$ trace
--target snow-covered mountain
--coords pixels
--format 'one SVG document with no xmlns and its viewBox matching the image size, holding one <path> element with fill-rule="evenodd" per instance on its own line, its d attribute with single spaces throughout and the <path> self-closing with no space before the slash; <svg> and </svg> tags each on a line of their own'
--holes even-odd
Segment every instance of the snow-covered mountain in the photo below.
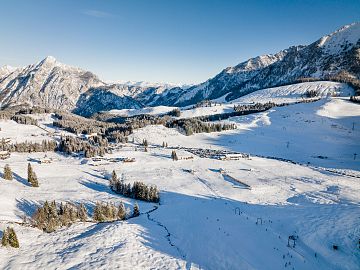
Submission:
<svg viewBox="0 0 360 270">
<path fill-rule="evenodd" d="M 345 71 L 357 78 L 360 78 L 360 23 L 354 23 L 343 27 L 333 33 L 323 37 L 308 46 L 294 46 L 273 55 L 264 55 L 250 59 L 234 67 L 229 67 L 225 69 L 219 74 L 205 82 L 185 90 L 174 89 L 166 91 L 159 97 L 153 97 L 150 101 L 150 105 L 174 105 L 181 106 L 186 105 L 200 101 L 204 99 L 215 99 L 227 94 L 226 100 L 231 100 L 260 89 L 286 84 L 292 83 L 300 78 L 309 77 L 323 79 L 330 75 L 335 75 L 341 71 Z"/>
<path fill-rule="evenodd" d="M 137 83 L 125 83 L 109 84 L 102 81 L 94 74 L 76 67 L 72 67 L 61 63 L 51 56 L 48 56 L 37 64 L 31 65 L 21 68 L 14 68 L 7 66 L 0 68 L 0 103 L 2 107 L 18 104 L 27 104 L 59 109 L 74 110 L 80 114 L 88 116 L 100 110 L 106 110 L 128 108 L 139 108 L 143 106 L 141 102 L 133 98 L 145 92 L 152 95 L 156 95 L 161 93 L 168 88 L 173 88 L 175 85 L 169 85 Z"/>
<path fill-rule="evenodd" d="M 86 92 L 81 94 L 76 105 L 74 112 L 80 115 L 85 116 L 90 116 L 97 112 L 102 111 L 106 111 L 114 109 L 125 108 L 134 109 L 138 109 L 143 107 L 142 103 L 139 102 L 132 98 L 130 90 L 131 89 L 135 92 L 140 90 L 143 88 L 136 89 L 136 87 L 130 89 L 124 85 L 112 85 L 110 86 L 103 86 L 95 88 L 91 88 Z"/>
<path fill-rule="evenodd" d="M 7 65 L 6 65 L 1 67 L 0 68 L 0 78 L 4 77 L 15 71 L 18 68 L 14 67 Z"/>
<path fill-rule="evenodd" d="M 91 87 L 100 86 L 105 84 L 93 73 L 65 65 L 57 61 L 54 57 L 49 56 L 36 64 L 27 66 L 23 68 L 16 69 L 9 73 L 5 73 L 0 79 L 0 101 L 2 106 L 23 103 L 28 103 L 28 104 L 54 108 L 73 109 L 80 95 L 85 92 Z"/>
<path fill-rule="evenodd" d="M 192 104 L 205 99 L 214 99 L 225 96 L 225 100 L 232 100 L 257 90 L 292 83 L 304 77 L 311 77 L 319 79 L 325 79 L 329 76 L 344 71 L 356 78 L 360 78 L 360 23 L 355 23 L 343 27 L 333 33 L 323 37 L 308 46 L 294 46 L 272 55 L 265 55 L 252 58 L 233 67 L 228 67 L 214 77 L 201 84 L 187 87 L 170 84 L 151 84 L 142 82 L 138 83 L 129 82 L 123 83 L 105 83 L 92 73 L 75 67 L 71 67 L 61 63 L 52 57 L 48 57 L 36 64 L 20 68 L 12 68 L 7 66 L 0 68 L 0 103 L 2 107 L 22 103 L 47 107 L 74 110 L 79 114 L 87 116 L 101 110 L 124 109 L 163 105 L 172 106 L 183 106 Z"/>
</svg>

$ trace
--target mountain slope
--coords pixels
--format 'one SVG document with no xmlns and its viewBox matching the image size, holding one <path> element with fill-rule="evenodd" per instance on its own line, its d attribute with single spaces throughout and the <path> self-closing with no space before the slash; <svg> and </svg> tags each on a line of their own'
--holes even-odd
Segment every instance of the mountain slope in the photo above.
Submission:
<svg viewBox="0 0 360 270">
<path fill-rule="evenodd" d="M 141 95 L 144 91 L 148 94 L 154 95 L 162 93 L 166 88 L 174 86 L 157 84 L 147 84 L 143 83 L 139 84 L 126 83 L 120 84 L 107 84 L 101 81 L 97 76 L 90 72 L 63 64 L 57 61 L 54 57 L 48 56 L 43 60 L 36 64 L 17 69 L 7 66 L 0 68 L 0 103 L 2 107 L 10 106 L 18 104 L 27 104 L 50 108 L 69 110 L 75 110 L 78 114 L 89 116 L 99 110 L 105 110 L 129 108 L 139 108 L 143 106 L 140 101 L 135 100 L 134 97 Z"/>
<path fill-rule="evenodd" d="M 144 107 L 141 103 L 126 95 L 116 90 L 118 90 L 116 86 L 112 88 L 102 87 L 95 88 L 91 88 L 85 93 L 81 94 L 77 102 L 76 107 L 73 112 L 83 116 L 88 117 L 99 111 L 106 111 L 121 108 L 138 109 Z"/>
<path fill-rule="evenodd" d="M 360 78 L 360 23 L 356 23 L 345 26 L 331 34 L 323 37 L 308 46 L 297 46 L 291 47 L 274 55 L 265 55 L 250 59 L 234 67 L 227 68 L 213 78 L 203 83 L 185 90 L 174 91 L 173 89 L 165 92 L 159 97 L 154 97 L 150 103 L 152 105 L 173 105 L 182 106 L 192 104 L 200 101 L 204 99 L 215 99 L 227 94 L 226 100 L 231 100 L 260 89 L 278 86 L 285 84 L 290 84 L 304 77 L 309 77 L 321 79 L 325 79 L 330 75 L 335 75 L 342 71 L 345 71 L 355 78 Z"/>
<path fill-rule="evenodd" d="M 0 78 L 7 76 L 11 73 L 15 71 L 16 69 L 17 68 L 7 65 L 0 67 Z"/>
<path fill-rule="evenodd" d="M 55 58 L 49 56 L 37 64 L 18 69 L 0 79 L 0 87 L 1 91 L 0 98 L 1 105 L 7 105 L 23 103 L 54 108 L 73 109 L 80 94 L 86 92 L 90 86 L 99 86 L 104 84 L 97 76 L 90 72 L 86 71 L 59 63 Z"/>
</svg>

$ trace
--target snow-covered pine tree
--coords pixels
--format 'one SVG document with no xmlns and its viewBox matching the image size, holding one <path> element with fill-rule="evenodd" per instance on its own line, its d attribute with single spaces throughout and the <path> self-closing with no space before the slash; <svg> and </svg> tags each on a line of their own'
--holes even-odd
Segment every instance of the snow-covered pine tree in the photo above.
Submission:
<svg viewBox="0 0 360 270">
<path fill-rule="evenodd" d="M 97 222 L 101 222 L 105 221 L 105 219 L 102 209 L 103 208 L 101 204 L 98 202 L 97 201 L 94 211 L 93 216 L 93 220 Z"/>
<path fill-rule="evenodd" d="M 28 163 L 27 176 L 28 174 L 28 181 L 30 184 L 31 177 L 33 173 L 33 171 L 32 167 L 30 163 Z"/>
<path fill-rule="evenodd" d="M 73 204 L 69 202 L 67 202 L 66 205 L 67 207 L 66 208 L 68 212 L 68 217 L 69 215 L 70 222 L 73 222 L 77 220 L 78 219 L 77 212 L 77 207 Z"/>
<path fill-rule="evenodd" d="M 43 229 L 47 232 L 51 232 L 55 231 L 60 224 L 58 217 L 55 200 L 49 204 L 46 200 L 44 204 L 45 220 L 45 225 Z"/>
<path fill-rule="evenodd" d="M 106 203 L 108 204 L 103 205 L 103 213 L 106 221 L 108 221 L 112 220 L 113 214 L 112 210 L 113 210 L 110 204 L 111 203 Z"/>
<path fill-rule="evenodd" d="M 121 220 L 125 220 L 126 218 L 126 210 L 124 205 L 123 202 L 120 202 L 119 207 L 118 205 L 117 215 L 117 219 Z"/>
<path fill-rule="evenodd" d="M 12 180 L 13 178 L 12 170 L 11 169 L 9 165 L 10 164 L 6 164 L 4 168 L 4 174 L 3 178 L 7 180 Z"/>
<path fill-rule="evenodd" d="M 138 217 L 140 215 L 139 206 L 136 202 L 133 209 L 133 215 L 131 216 L 135 217 Z"/>
<path fill-rule="evenodd" d="M 83 222 L 87 220 L 88 218 L 88 214 L 86 209 L 83 203 L 80 203 L 77 208 L 77 216 L 79 220 Z"/>
<path fill-rule="evenodd" d="M 111 215 L 111 220 L 116 220 L 117 218 L 117 209 L 113 203 L 110 203 L 111 210 L 112 216 Z"/>
<path fill-rule="evenodd" d="M 118 178 L 116 173 L 115 170 L 113 170 L 112 175 L 110 181 L 110 188 L 115 191 L 116 191 L 117 181 L 118 183 Z"/>
<path fill-rule="evenodd" d="M 39 185 L 36 174 L 35 173 L 32 168 L 31 164 L 29 162 L 28 165 L 28 181 L 31 185 L 33 187 L 39 187 Z"/>
</svg>

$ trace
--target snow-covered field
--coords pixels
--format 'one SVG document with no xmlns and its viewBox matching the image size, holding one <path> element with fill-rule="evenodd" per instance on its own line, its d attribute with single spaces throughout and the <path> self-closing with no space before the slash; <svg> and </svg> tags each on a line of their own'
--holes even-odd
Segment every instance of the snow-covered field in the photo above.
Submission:
<svg viewBox="0 0 360 270">
<path fill-rule="evenodd" d="M 318 82 L 309 82 L 294 84 L 283 86 L 271 88 L 263 89 L 244 96 L 238 99 L 234 100 L 234 102 L 246 103 L 259 102 L 263 102 L 286 103 L 290 103 L 296 100 L 301 100 L 304 96 L 307 91 L 316 91 L 319 97 L 335 96 L 339 96 L 343 97 L 353 95 L 353 89 L 345 84 L 333 82 L 325 81 L 320 81 Z"/>
<path fill-rule="evenodd" d="M 289 159 L 301 163 L 332 168 L 360 170 L 360 160 L 358 156 L 360 152 L 360 106 L 340 98 L 325 99 L 312 103 L 298 104 L 275 108 L 265 112 L 245 116 L 233 117 L 226 120 L 237 124 L 237 130 L 218 133 L 204 133 L 192 135 L 191 139 L 174 129 L 168 129 L 162 126 L 148 126 L 135 132 L 129 137 L 134 137 L 136 142 L 141 142 L 145 138 L 150 142 L 161 145 L 163 141 L 167 142 L 172 146 L 200 147 L 218 149 L 224 149 L 248 153 L 256 155 L 268 156 Z"/>
<path fill-rule="evenodd" d="M 259 158 L 236 161 L 221 161 L 196 157 L 192 160 L 173 162 L 170 157 L 171 149 L 149 148 L 149 152 L 134 151 L 134 147 L 130 146 L 112 155 L 135 157 L 137 162 L 130 164 L 112 164 L 95 167 L 85 164 L 81 160 L 48 153 L 55 161 L 51 164 L 39 164 L 32 162 L 40 183 L 40 188 L 30 188 L 26 182 L 26 166 L 28 162 L 43 156 L 43 154 L 13 154 L 10 160 L 1 161 L 1 166 L 10 163 L 16 176 L 14 181 L 0 181 L 2 200 L 0 207 L 1 228 L 11 221 L 21 221 L 22 216 L 31 214 L 38 203 L 48 200 L 83 202 L 91 210 L 96 201 L 124 202 L 131 207 L 133 200 L 123 198 L 111 192 L 104 174 L 114 169 L 128 181 L 140 180 L 157 185 L 161 190 L 161 204 L 156 211 L 127 221 L 101 224 L 80 223 L 49 234 L 43 233 L 36 229 L 14 225 L 21 245 L 19 250 L 1 248 L 0 267 L 4 269 L 56 269 L 120 269 L 197 269 L 284 269 L 286 264 L 297 269 L 356 269 L 359 263 L 359 251 L 356 246 L 359 232 L 359 202 L 360 184 L 357 178 L 336 175 L 289 163 Z M 219 173 L 220 167 L 252 187 L 244 189 Z M 299 238 L 296 248 L 287 248 L 287 236 L 297 234 Z M 153 204 L 140 202 L 140 210 L 144 212 L 153 208 Z M 332 251 L 332 244 L 339 245 L 340 251 Z M 255 225 L 258 218 L 263 219 L 263 224 Z M 193 175 L 184 169 L 193 169 Z"/>
<path fill-rule="evenodd" d="M 167 113 L 177 108 L 178 107 L 159 106 L 155 106 L 157 107 L 149 107 L 138 109 L 133 109 L 111 110 L 107 112 L 114 115 L 125 117 L 128 117 L 136 115 L 144 114 L 155 115 L 159 115 Z"/>
<path fill-rule="evenodd" d="M 27 141 L 38 142 L 49 139 L 49 138 L 46 131 L 38 127 L 33 125 L 29 125 L 19 124 L 12 120 L 0 120 L 0 138 L 8 138 L 10 139 L 12 143 L 18 143 Z"/>
<path fill-rule="evenodd" d="M 0 208 L 0 231 L 10 224 L 15 228 L 20 244 L 20 249 L 0 248 L 0 269 L 271 269 L 360 269 L 360 250 L 358 245 L 360 234 L 360 157 L 353 154 L 360 154 L 360 105 L 352 103 L 340 97 L 328 97 L 316 102 L 278 107 L 265 112 L 225 120 L 237 124 L 238 129 L 219 133 L 200 134 L 185 136 L 175 129 L 168 129 L 162 126 L 149 126 L 134 131 L 130 138 L 130 142 L 107 156 L 136 158 L 134 163 L 101 163 L 97 166 L 83 158 L 76 158 L 54 153 L 46 153 L 53 161 L 50 165 L 36 163 L 45 153 L 13 153 L 9 159 L 0 161 L 0 170 L 9 163 L 14 173 L 14 181 L 0 180 L 1 201 Z M 136 201 L 116 194 L 110 190 L 108 176 L 113 169 L 129 183 L 139 180 L 149 184 L 156 184 L 160 190 L 161 202 L 157 209 L 147 214 L 156 204 L 139 201 L 141 216 L 124 221 L 97 224 L 90 222 L 76 224 L 49 234 L 34 228 L 17 225 L 25 216 L 29 217 L 39 204 L 47 200 L 83 202 L 91 214 L 97 201 L 118 203 L 122 201 L 131 209 Z M 230 161 L 225 161 L 195 156 L 189 160 L 171 161 L 171 148 L 161 148 L 162 142 L 167 142 L 170 147 L 191 147 L 211 149 L 222 149 L 250 153 L 250 158 Z M 12 140 L 28 140 L 45 132 L 41 128 L 21 125 L 11 121 L 0 121 L 1 135 Z M 26 178 L 28 161 L 32 165 L 39 178 L 40 188 L 28 187 Z M 41 127 L 53 132 L 50 115 L 37 116 Z M 274 88 L 277 94 L 264 90 L 258 98 L 279 96 L 280 90 Z M 286 246 L 290 235 L 298 236 L 295 248 Z M 302 164 L 296 164 L 258 156 L 267 156 L 289 159 Z M 138 144 L 147 139 L 149 143 L 148 152 L 143 152 Z M 193 155 L 183 149 L 176 149 L 177 155 L 183 157 Z M 294 94 L 290 99 L 297 100 L 298 92 L 291 92 L 288 88 L 287 96 Z M 199 113 L 204 113 L 217 107 L 199 108 Z M 250 190 L 230 178 L 235 178 L 250 186 Z M 186 110 L 182 114 L 197 115 L 196 111 Z M 337 245 L 340 249 L 334 250 L 333 245 Z"/>
</svg>

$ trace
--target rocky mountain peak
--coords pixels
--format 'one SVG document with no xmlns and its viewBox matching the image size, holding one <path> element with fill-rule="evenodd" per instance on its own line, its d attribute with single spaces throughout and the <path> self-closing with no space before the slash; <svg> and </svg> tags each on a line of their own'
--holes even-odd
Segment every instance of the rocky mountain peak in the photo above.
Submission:
<svg viewBox="0 0 360 270">
<path fill-rule="evenodd" d="M 317 41 L 317 46 L 323 49 L 323 52 L 330 54 L 338 54 L 341 52 L 347 51 L 355 46 L 359 43 L 360 33 L 360 22 L 356 22 L 342 27 L 334 32 L 328 35 L 324 36 Z"/>
</svg>

